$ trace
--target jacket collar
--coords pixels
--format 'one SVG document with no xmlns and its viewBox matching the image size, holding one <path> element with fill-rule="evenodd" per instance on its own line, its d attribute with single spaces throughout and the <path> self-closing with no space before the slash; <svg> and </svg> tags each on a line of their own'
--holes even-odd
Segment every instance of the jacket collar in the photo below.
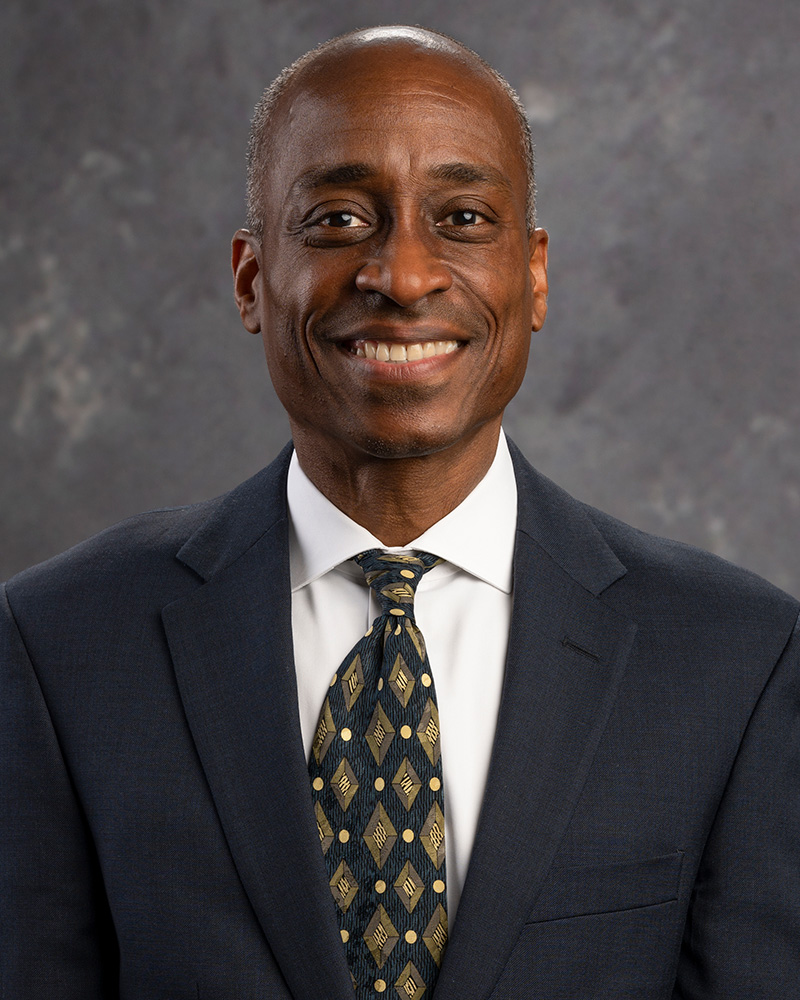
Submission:
<svg viewBox="0 0 800 1000">
<path fill-rule="evenodd" d="M 514 443 L 508 441 L 517 477 L 519 500 L 517 530 L 544 553 L 567 575 L 592 595 L 597 596 L 626 573 L 626 569 L 590 518 L 590 509 L 531 466 Z"/>
<path fill-rule="evenodd" d="M 596 596 L 625 573 L 624 567 L 587 514 L 587 508 L 529 464 L 513 441 L 507 439 L 518 483 L 518 529 L 537 545 L 565 572 L 588 591 Z M 177 553 L 177 558 L 207 580 L 231 564 L 277 524 L 287 518 L 286 479 L 293 449 L 290 443 L 269 466 L 227 494 L 212 502 L 212 515 L 186 542 Z"/>
<path fill-rule="evenodd" d="M 178 560 L 193 570 L 204 580 L 209 580 L 233 564 L 246 552 L 287 517 L 286 504 L 286 477 L 293 450 L 289 443 L 270 465 L 226 494 L 209 503 L 210 512 L 204 523 L 189 537 L 176 554 Z"/>
</svg>

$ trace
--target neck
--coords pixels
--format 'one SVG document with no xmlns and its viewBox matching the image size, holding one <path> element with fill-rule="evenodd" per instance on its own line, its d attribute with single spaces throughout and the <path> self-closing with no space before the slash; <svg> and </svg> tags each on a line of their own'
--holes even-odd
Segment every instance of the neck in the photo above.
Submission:
<svg viewBox="0 0 800 1000">
<path fill-rule="evenodd" d="M 468 438 L 433 453 L 397 458 L 375 457 L 338 442 L 322 441 L 304 434 L 300 428 L 293 427 L 293 441 L 301 467 L 313 484 L 337 507 L 353 520 L 366 528 L 386 546 L 405 546 L 460 504 L 486 475 L 495 456 L 500 428 L 499 417 L 496 422 L 485 425 Z"/>
</svg>

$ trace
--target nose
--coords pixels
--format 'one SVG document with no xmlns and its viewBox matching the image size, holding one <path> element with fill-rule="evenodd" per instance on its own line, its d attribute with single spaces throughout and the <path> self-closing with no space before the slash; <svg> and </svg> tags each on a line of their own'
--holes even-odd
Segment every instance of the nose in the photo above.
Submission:
<svg viewBox="0 0 800 1000">
<path fill-rule="evenodd" d="M 448 267 L 433 253 L 425 234 L 418 232 L 409 225 L 398 225 L 387 237 L 379 252 L 364 264 L 356 275 L 356 285 L 359 290 L 378 292 L 398 305 L 407 308 L 412 306 L 432 292 L 448 290 L 452 283 L 452 276 Z"/>
</svg>

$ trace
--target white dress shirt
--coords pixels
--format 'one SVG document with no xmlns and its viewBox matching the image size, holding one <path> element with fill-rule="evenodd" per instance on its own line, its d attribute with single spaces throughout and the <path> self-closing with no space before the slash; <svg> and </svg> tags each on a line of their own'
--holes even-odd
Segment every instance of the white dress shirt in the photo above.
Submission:
<svg viewBox="0 0 800 1000">
<path fill-rule="evenodd" d="M 512 570 L 517 501 L 516 482 L 505 436 L 501 433 L 496 456 L 486 476 L 459 506 L 406 546 L 388 551 L 426 550 L 446 560 L 425 574 L 418 586 L 414 614 L 425 639 L 436 690 L 440 718 L 445 809 L 448 918 L 452 925 L 467 871 L 485 787 L 500 700 L 511 615 Z M 287 486 L 289 514 L 293 633 L 301 728 L 307 757 L 330 680 L 346 656 L 381 610 L 352 556 L 372 548 L 388 548 L 332 504 L 306 477 L 295 454 L 291 459 Z"/>
</svg>

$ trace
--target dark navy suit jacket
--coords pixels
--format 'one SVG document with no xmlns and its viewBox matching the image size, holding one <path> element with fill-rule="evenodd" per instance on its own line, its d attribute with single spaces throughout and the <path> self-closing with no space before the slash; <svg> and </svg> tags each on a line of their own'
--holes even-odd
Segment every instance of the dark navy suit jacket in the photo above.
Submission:
<svg viewBox="0 0 800 1000">
<path fill-rule="evenodd" d="M 158 1000 L 323 1000 L 353 997 L 312 810 L 298 717 L 290 619 L 285 454 L 231 494 L 207 503 L 138 516 L 9 581 L 2 608 L 0 707 L 0 827 L 3 999 L 8 1000 Z M 529 467 L 514 449 L 520 500 L 514 567 L 514 608 L 501 710 L 474 852 L 434 1000 L 579 1000 L 583 998 L 783 998 L 800 996 L 800 682 L 796 602 L 763 581 L 707 554 L 641 533 L 572 499 Z"/>
</svg>

